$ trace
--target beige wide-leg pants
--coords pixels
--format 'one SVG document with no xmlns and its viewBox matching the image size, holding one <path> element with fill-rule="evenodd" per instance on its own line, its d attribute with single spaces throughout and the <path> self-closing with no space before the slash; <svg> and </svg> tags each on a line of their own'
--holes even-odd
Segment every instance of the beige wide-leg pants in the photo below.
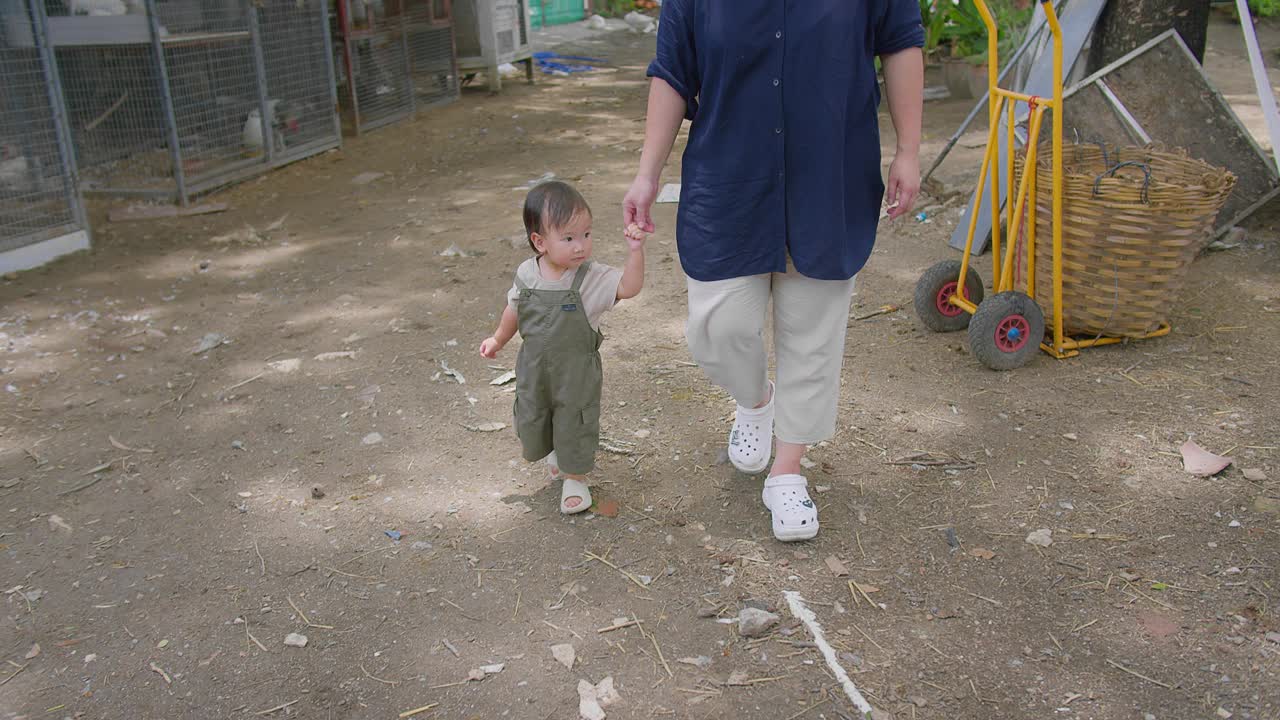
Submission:
<svg viewBox="0 0 1280 720">
<path fill-rule="evenodd" d="M 776 356 L 775 407 L 775 436 L 784 442 L 812 445 L 834 436 L 849 308 L 855 281 L 816 280 L 801 275 L 788 263 L 787 272 L 757 275 L 705 283 L 688 277 L 688 321 L 685 333 L 692 356 L 713 382 L 727 391 L 741 407 L 752 408 L 768 398 L 768 353 L 764 336 L 769 301 L 773 302 L 774 351 Z"/>
</svg>

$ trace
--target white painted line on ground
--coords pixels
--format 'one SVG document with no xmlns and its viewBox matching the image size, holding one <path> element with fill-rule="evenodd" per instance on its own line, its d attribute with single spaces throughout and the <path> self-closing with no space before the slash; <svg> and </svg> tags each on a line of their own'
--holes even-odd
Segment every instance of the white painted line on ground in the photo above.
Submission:
<svg viewBox="0 0 1280 720">
<path fill-rule="evenodd" d="M 794 591 L 785 591 L 784 595 L 788 602 L 792 616 L 804 622 L 813 637 L 813 641 L 821 651 L 828 666 L 840 682 L 850 700 L 864 716 L 869 716 L 874 710 L 858 690 L 838 661 L 835 651 L 827 641 L 814 613 L 807 607 L 799 593 Z"/>
</svg>

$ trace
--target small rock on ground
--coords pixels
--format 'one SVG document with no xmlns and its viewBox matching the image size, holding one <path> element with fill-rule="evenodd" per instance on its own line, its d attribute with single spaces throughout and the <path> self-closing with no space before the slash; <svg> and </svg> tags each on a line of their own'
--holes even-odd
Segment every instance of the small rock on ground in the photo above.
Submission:
<svg viewBox="0 0 1280 720">
<path fill-rule="evenodd" d="M 1044 528 L 1032 532 L 1028 534 L 1025 540 L 1026 543 L 1041 547 L 1049 547 L 1053 542 L 1051 529 Z"/>
<path fill-rule="evenodd" d="M 285 637 L 284 643 L 286 646 L 302 648 L 306 646 L 308 642 L 308 638 L 306 636 L 296 633 L 291 633 Z"/>
<path fill-rule="evenodd" d="M 576 655 L 574 647 L 570 644 L 559 644 L 551 646 L 550 650 L 554 658 L 568 669 L 572 669 L 575 661 Z"/>
<path fill-rule="evenodd" d="M 742 636 L 750 638 L 760 637 L 767 633 L 780 619 L 778 615 L 760 609 L 747 607 L 741 610 L 739 614 L 739 631 Z"/>
</svg>

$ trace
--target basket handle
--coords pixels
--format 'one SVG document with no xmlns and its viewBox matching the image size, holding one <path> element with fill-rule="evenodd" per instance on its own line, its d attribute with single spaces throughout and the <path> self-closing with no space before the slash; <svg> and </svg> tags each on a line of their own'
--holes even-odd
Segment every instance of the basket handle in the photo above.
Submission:
<svg viewBox="0 0 1280 720">
<path fill-rule="evenodd" d="M 1095 145 L 1098 147 L 1102 155 L 1103 163 L 1104 168 L 1111 166 L 1111 161 L 1107 147 L 1104 141 L 1100 139 L 1088 140 L 1088 144 Z M 1082 161 L 1081 149 L 1082 144 L 1078 128 L 1072 128 L 1075 135 L 1075 142 L 1072 144 L 1075 149 L 1075 156 L 1076 162 Z"/>
<path fill-rule="evenodd" d="M 1134 167 L 1142 169 L 1144 176 L 1144 180 L 1141 195 L 1142 204 L 1149 204 L 1149 197 L 1148 192 L 1151 180 L 1151 171 L 1149 166 L 1145 163 L 1134 161 L 1127 161 L 1116 164 L 1096 177 L 1093 189 L 1093 195 L 1096 197 L 1100 195 L 1101 180 L 1109 176 L 1114 178 L 1118 170 L 1128 167 Z"/>
</svg>

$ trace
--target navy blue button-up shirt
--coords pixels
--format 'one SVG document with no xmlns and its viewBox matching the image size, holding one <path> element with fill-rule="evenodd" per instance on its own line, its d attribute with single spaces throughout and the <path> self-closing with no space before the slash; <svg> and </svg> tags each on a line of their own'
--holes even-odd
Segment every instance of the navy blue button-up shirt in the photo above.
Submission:
<svg viewBox="0 0 1280 720">
<path fill-rule="evenodd" d="M 683 160 L 682 185 L 676 237 L 684 271 L 695 280 L 712 281 L 785 270 L 788 250 L 797 271 L 814 279 L 845 280 L 857 273 L 871 254 L 883 198 L 878 117 L 879 91 L 873 58 L 924 45 L 918 0 L 665 0 L 662 6 L 655 56 L 647 75 L 663 79 L 685 98 L 691 129 Z"/>
</svg>

